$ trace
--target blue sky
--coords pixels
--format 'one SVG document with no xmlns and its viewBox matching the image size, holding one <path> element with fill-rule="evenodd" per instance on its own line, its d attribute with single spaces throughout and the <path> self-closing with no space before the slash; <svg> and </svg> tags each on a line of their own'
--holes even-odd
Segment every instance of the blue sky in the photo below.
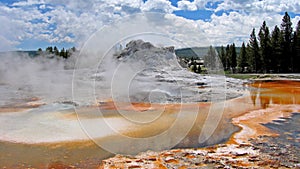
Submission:
<svg viewBox="0 0 300 169">
<path fill-rule="evenodd" d="M 67 1 L 61 0 L 0 0 L 0 51 L 15 50 L 35 50 L 38 48 L 45 48 L 49 45 L 68 48 L 75 46 L 79 48 L 91 35 L 105 25 L 109 25 L 113 21 L 128 15 L 143 12 L 160 12 L 173 15 L 178 18 L 178 23 L 183 19 L 192 22 L 211 39 L 214 45 L 224 45 L 235 42 L 239 46 L 243 41 L 247 42 L 252 28 L 259 29 L 264 19 L 271 30 L 276 25 L 280 25 L 283 13 L 288 10 L 295 28 L 297 23 L 300 19 L 300 2 L 293 0 L 288 1 L 284 0 L 271 1 L 265 0 L 237 0 L 233 1 L 227 0 L 182 0 L 178 1 L 172 0 L 116 0 L 112 1 L 108 0 L 96 0 L 92 1 L 78 0 Z"/>
</svg>

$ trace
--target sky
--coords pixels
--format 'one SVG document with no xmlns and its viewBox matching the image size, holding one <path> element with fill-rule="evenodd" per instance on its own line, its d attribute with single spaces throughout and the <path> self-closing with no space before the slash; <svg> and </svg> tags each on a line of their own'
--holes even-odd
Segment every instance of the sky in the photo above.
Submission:
<svg viewBox="0 0 300 169">
<path fill-rule="evenodd" d="M 272 32 L 275 25 L 280 26 L 284 12 L 288 12 L 291 17 L 294 29 L 300 18 L 300 0 L 182 0 L 178 1 L 172 0 L 92 0 L 88 1 L 84 0 L 5 0 L 0 0 L 0 51 L 23 50 L 36 50 L 40 48 L 44 49 L 48 46 L 56 46 L 60 49 L 65 48 L 75 47 L 80 48 L 91 35 L 104 26 L 110 24 L 114 21 L 126 16 L 144 12 L 159 12 L 174 16 L 176 24 L 186 22 L 194 24 L 211 40 L 212 45 L 218 46 L 233 43 L 237 46 L 241 46 L 242 42 L 248 42 L 251 31 L 254 27 L 258 31 L 264 19 Z M 181 29 L 186 29 L 184 25 Z"/>
</svg>

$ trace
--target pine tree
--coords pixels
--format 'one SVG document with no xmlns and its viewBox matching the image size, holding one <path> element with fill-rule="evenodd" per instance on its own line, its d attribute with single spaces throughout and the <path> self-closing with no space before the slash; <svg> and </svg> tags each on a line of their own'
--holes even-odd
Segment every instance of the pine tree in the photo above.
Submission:
<svg viewBox="0 0 300 169">
<path fill-rule="evenodd" d="M 42 49 L 40 48 L 38 48 L 37 53 L 38 55 L 42 55 L 43 53 Z"/>
<path fill-rule="evenodd" d="M 77 50 L 75 49 L 77 48 L 73 47 L 71 48 L 72 52 L 75 52 Z"/>
<path fill-rule="evenodd" d="M 300 72 L 300 19 L 297 24 L 297 25 L 296 29 L 294 33 L 293 44 L 294 52 L 293 57 L 294 55 L 294 62 L 292 63 L 296 64 L 294 66 L 295 72 Z"/>
<path fill-rule="evenodd" d="M 257 39 L 255 33 L 255 29 L 254 27 L 250 36 L 249 45 L 250 49 L 249 58 L 250 56 L 249 60 L 249 64 L 252 70 L 253 71 L 255 72 L 259 72 L 261 69 L 261 58 L 259 52 L 259 47 Z"/>
<path fill-rule="evenodd" d="M 291 63 L 294 61 L 292 61 L 291 52 L 291 47 L 292 33 L 293 31 L 292 26 L 292 22 L 291 22 L 289 14 L 286 11 L 285 14 L 282 20 L 281 26 L 281 30 L 283 34 L 283 55 L 282 70 L 283 72 L 287 72 L 292 71 L 293 68 Z"/>
<path fill-rule="evenodd" d="M 67 59 L 69 56 L 69 50 L 66 50 L 64 55 L 63 58 Z"/>
<path fill-rule="evenodd" d="M 191 64 L 190 69 L 190 71 L 194 72 L 195 74 L 197 70 L 197 68 L 196 62 L 194 62 L 194 60 Z"/>
<path fill-rule="evenodd" d="M 260 52 L 262 64 L 262 68 L 263 72 L 268 72 L 270 69 L 270 64 L 271 50 L 272 52 L 271 46 L 271 42 L 269 28 L 267 26 L 265 21 L 264 21 L 262 26 L 261 27 L 258 35 L 259 35 L 260 48 Z"/>
<path fill-rule="evenodd" d="M 66 49 L 62 48 L 59 54 L 59 56 L 64 57 L 65 55 L 65 50 Z"/>
<path fill-rule="evenodd" d="M 271 43 L 272 51 L 271 66 L 274 71 L 278 73 L 281 72 L 282 68 L 282 55 L 283 51 L 282 46 L 283 37 L 280 30 L 277 25 L 274 28 L 273 32 L 272 30 Z"/>
<path fill-rule="evenodd" d="M 234 73 L 237 65 L 237 57 L 236 50 L 234 42 L 231 46 L 230 44 L 230 53 L 231 55 L 230 56 L 231 70 L 233 70 Z"/>
<path fill-rule="evenodd" d="M 246 56 L 247 54 L 245 44 L 243 41 L 240 53 L 237 60 L 237 65 L 240 69 L 241 67 L 241 72 L 245 72 L 245 67 L 249 66 L 247 64 L 247 60 Z"/>
<path fill-rule="evenodd" d="M 225 52 L 226 50 L 225 57 L 225 70 L 229 70 L 230 66 L 231 68 L 230 58 L 230 54 L 231 56 L 230 51 L 230 47 L 229 43 L 226 47 Z"/>
<path fill-rule="evenodd" d="M 57 56 L 59 56 L 59 51 L 57 47 L 55 45 L 54 47 L 53 51 L 54 49 L 54 54 Z"/>
<path fill-rule="evenodd" d="M 197 69 L 197 73 L 201 73 L 202 71 L 200 64 L 199 66 L 198 64 Z"/>
<path fill-rule="evenodd" d="M 253 66 L 254 62 L 252 57 L 251 50 L 252 50 L 249 43 L 247 43 L 246 50 L 246 59 L 248 67 L 248 72 L 253 72 Z"/>
<path fill-rule="evenodd" d="M 217 54 L 215 49 L 211 46 L 210 46 L 207 53 L 204 57 L 204 59 L 205 67 L 209 70 L 217 69 L 216 68 L 216 62 Z"/>
<path fill-rule="evenodd" d="M 226 56 L 225 51 L 223 45 L 221 47 L 220 55 L 219 53 L 220 59 L 221 61 L 224 69 L 226 69 Z"/>
<path fill-rule="evenodd" d="M 48 47 L 46 48 L 46 52 L 51 53 L 53 53 L 53 49 L 51 45 L 50 47 Z"/>
</svg>

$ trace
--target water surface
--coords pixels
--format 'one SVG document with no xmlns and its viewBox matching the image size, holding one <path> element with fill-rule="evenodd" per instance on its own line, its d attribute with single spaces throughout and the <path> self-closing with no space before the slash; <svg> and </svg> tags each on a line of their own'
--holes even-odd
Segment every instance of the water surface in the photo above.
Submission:
<svg viewBox="0 0 300 169">
<path fill-rule="evenodd" d="M 47 168 L 53 164 L 61 164 L 92 168 L 97 166 L 102 159 L 112 156 L 114 155 L 106 151 L 90 140 L 78 122 L 76 113 L 73 106 L 68 104 L 57 104 L 44 105 L 36 108 L 25 108 L 21 111 L 7 111 L 10 107 L 3 109 L 0 114 L 0 163 L 1 167 L 18 168 L 30 167 Z M 198 138 L 204 123 L 207 119 L 211 103 L 167 104 L 154 104 L 152 105 L 145 103 L 124 104 L 121 108 L 130 118 L 142 119 L 143 118 L 147 119 L 160 115 L 158 119 L 153 120 L 149 125 L 141 125 L 137 128 L 135 124 L 130 123 L 126 120 L 116 111 L 116 105 L 112 102 L 101 103 L 97 106 L 82 107 L 78 108 L 80 119 L 91 125 L 90 127 L 101 126 L 102 119 L 107 119 L 114 125 L 113 128 L 118 130 L 117 132 L 130 137 L 142 138 L 154 136 L 163 132 L 169 128 L 173 124 L 176 119 L 180 119 L 182 127 L 190 121 L 186 120 L 191 117 L 190 113 L 196 107 L 198 110 L 194 125 L 186 137 L 178 144 L 175 147 L 183 148 L 188 147 L 200 147 L 225 142 L 234 132 L 238 131 L 238 127 L 231 124 L 231 118 L 242 115 L 247 112 L 254 110 L 266 109 L 275 105 L 278 106 L 292 105 L 299 106 L 300 100 L 300 82 L 296 81 L 257 81 L 246 85 L 249 90 L 242 97 L 231 100 L 225 102 L 225 107 L 222 119 L 216 124 L 216 129 L 211 137 L 203 143 L 198 143 Z M 294 145 L 299 147 L 299 132 L 294 128 L 299 128 L 299 120 L 298 115 L 292 115 L 291 120 L 279 121 L 266 125 L 271 129 L 281 133 L 289 134 Z M 135 147 L 129 147 L 130 143 L 124 142 L 115 135 L 115 131 L 103 129 L 99 131 L 95 140 L 101 142 L 108 142 L 124 150 L 128 150 L 128 154 L 135 154 Z M 158 150 L 165 148 L 154 142 L 143 145 L 138 145 L 145 147 L 144 151 L 151 149 Z M 290 114 L 294 111 L 290 109 L 281 110 Z M 185 113 L 178 116 L 183 105 Z M 172 135 L 169 140 L 165 140 L 165 144 L 172 141 Z M 99 108 L 103 114 L 99 114 Z M 284 127 L 285 122 L 289 124 Z M 12 110 L 15 106 L 11 105 Z M 217 107 L 214 111 L 218 112 Z"/>
</svg>

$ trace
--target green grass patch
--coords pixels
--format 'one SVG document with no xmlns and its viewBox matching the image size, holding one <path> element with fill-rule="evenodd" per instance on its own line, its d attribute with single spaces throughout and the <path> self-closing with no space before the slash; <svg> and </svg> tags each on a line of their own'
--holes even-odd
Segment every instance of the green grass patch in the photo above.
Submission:
<svg viewBox="0 0 300 169">
<path fill-rule="evenodd" d="M 258 77 L 258 75 L 252 74 L 233 74 L 227 73 L 225 74 L 226 76 L 227 77 L 239 79 L 244 79 L 242 80 L 247 79 L 254 79 Z"/>
</svg>

